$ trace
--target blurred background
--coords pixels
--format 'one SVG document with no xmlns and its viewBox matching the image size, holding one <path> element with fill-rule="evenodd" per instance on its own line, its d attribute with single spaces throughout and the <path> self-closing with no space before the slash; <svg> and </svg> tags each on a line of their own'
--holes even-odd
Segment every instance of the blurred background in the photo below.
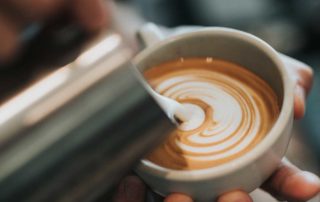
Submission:
<svg viewBox="0 0 320 202">
<path fill-rule="evenodd" d="M 289 146 L 287 157 L 294 163 L 303 169 L 315 172 L 316 174 L 320 175 L 320 70 L 320 1 L 314 0 L 284 0 L 280 1 L 274 0 L 196 0 L 128 0 L 118 0 L 118 4 L 123 7 L 133 15 L 139 16 L 140 19 L 153 22 L 161 25 L 173 28 L 178 26 L 185 25 L 220 26 L 235 28 L 249 32 L 263 39 L 273 46 L 278 51 L 300 60 L 310 65 L 314 71 L 314 86 L 309 96 L 306 115 L 302 120 L 294 122 L 293 138 Z M 269 201 L 267 198 L 263 200 L 256 198 L 256 201 Z M 317 202 L 320 201 L 320 197 L 311 201 Z M 139 18 L 130 18 L 134 20 Z"/>
</svg>

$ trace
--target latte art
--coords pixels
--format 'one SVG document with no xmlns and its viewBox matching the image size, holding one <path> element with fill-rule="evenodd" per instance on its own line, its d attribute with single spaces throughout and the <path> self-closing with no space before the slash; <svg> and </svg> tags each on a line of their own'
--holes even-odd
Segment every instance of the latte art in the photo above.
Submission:
<svg viewBox="0 0 320 202">
<path fill-rule="evenodd" d="M 239 157 L 249 151 L 263 139 L 272 126 L 279 114 L 279 109 L 276 95 L 267 83 L 252 73 L 238 65 L 229 62 L 207 58 L 189 58 L 170 62 L 151 68 L 145 72 L 145 76 L 155 90 L 163 95 L 176 100 L 181 103 L 187 108 L 193 111 L 193 115 L 188 121 L 181 124 L 177 130 L 170 135 L 167 141 L 146 158 L 158 165 L 168 168 L 182 170 L 186 170 L 203 169 L 219 165 Z"/>
</svg>

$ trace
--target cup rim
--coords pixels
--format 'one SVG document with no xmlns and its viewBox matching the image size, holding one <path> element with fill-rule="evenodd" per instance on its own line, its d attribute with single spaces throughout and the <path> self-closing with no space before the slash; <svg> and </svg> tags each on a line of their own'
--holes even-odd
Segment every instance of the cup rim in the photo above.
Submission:
<svg viewBox="0 0 320 202">
<path fill-rule="evenodd" d="M 251 34 L 239 30 L 221 27 L 208 27 L 206 28 L 200 28 L 199 30 L 172 36 L 168 38 L 156 43 L 152 46 L 145 49 L 136 56 L 133 60 L 134 64 L 138 64 L 152 52 L 169 45 L 173 42 L 179 40 L 185 40 L 197 36 L 220 35 L 222 34 L 229 37 L 233 37 L 247 42 L 255 46 L 261 50 L 272 60 L 279 70 L 282 79 L 283 91 L 283 95 L 282 106 L 278 117 L 273 126 L 260 143 L 247 153 L 240 157 L 223 164 L 214 167 L 196 170 L 176 170 L 162 167 L 150 161 L 143 159 L 141 160 L 136 169 L 139 172 L 145 172 L 169 179 L 181 181 L 194 181 L 220 177 L 238 170 L 245 167 L 263 155 L 280 138 L 289 122 L 292 120 L 294 93 L 293 94 L 294 84 L 290 78 L 286 69 L 278 54 L 271 46 L 261 39 Z"/>
</svg>

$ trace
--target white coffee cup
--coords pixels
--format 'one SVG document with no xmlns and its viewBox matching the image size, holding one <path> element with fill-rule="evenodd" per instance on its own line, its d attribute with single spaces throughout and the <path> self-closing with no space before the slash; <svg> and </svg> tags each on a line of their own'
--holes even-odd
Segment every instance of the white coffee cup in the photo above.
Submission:
<svg viewBox="0 0 320 202">
<path fill-rule="evenodd" d="M 280 113 L 278 118 L 274 125 L 262 141 L 246 154 L 236 159 L 215 167 L 199 170 L 175 170 L 159 166 L 147 160 L 142 160 L 136 169 L 136 173 L 156 192 L 163 196 L 173 193 L 182 193 L 190 196 L 197 201 L 212 201 L 221 194 L 234 190 L 241 190 L 250 192 L 259 187 L 275 170 L 284 156 L 290 139 L 293 117 L 293 94 L 294 85 L 287 72 L 280 58 L 280 54 L 262 40 L 250 34 L 233 29 L 217 27 L 211 28 L 203 28 L 165 38 L 161 30 L 153 24 L 148 24 L 140 31 L 140 38 L 148 47 L 135 57 L 134 63 L 142 72 L 151 67 L 172 60 L 183 57 L 211 57 L 233 62 L 241 65 L 265 80 L 272 88 L 278 97 L 278 102 L 280 106 Z"/>
</svg>

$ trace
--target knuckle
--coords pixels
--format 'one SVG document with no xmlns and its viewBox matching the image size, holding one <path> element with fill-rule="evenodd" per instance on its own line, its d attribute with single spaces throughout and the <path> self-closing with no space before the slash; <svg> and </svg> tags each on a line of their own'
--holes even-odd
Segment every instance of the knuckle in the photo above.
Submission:
<svg viewBox="0 0 320 202">
<path fill-rule="evenodd" d="M 58 0 L 27 0 L 23 1 L 19 0 L 13 0 L 12 3 L 13 5 L 21 15 L 25 17 L 29 20 L 34 20 L 43 18 L 48 16 L 55 12 L 62 3 L 64 1 Z"/>
<path fill-rule="evenodd" d="M 49 0 L 31 0 L 31 5 L 34 6 L 34 9 L 37 14 L 42 16 L 46 15 L 50 13 L 55 9 L 57 5 L 57 1 Z"/>
<path fill-rule="evenodd" d="M 5 60 L 12 57 L 16 50 L 18 45 L 18 33 L 15 27 L 12 22 L 11 22 L 7 19 L 4 17 L 0 15 L 0 37 L 2 40 L 2 42 L 0 48 L 0 56 L 1 60 Z"/>
</svg>

